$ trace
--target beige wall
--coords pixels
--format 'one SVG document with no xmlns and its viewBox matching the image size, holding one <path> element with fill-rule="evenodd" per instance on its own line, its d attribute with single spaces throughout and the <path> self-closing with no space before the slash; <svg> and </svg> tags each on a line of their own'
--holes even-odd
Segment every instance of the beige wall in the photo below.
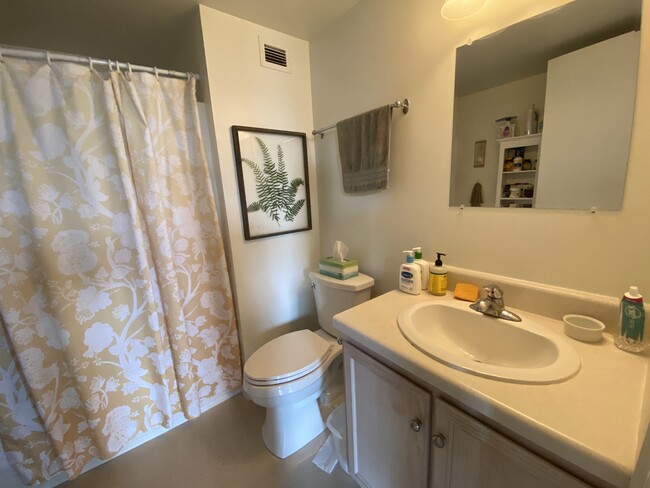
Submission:
<svg viewBox="0 0 650 488">
<path fill-rule="evenodd" d="M 521 0 L 517 2 L 488 2 L 481 13 L 463 21 L 447 22 L 438 15 L 442 1 L 420 0 L 364 0 L 327 32 L 311 42 L 314 124 L 316 128 L 403 97 L 411 98 L 412 108 L 406 117 L 396 111 L 393 115 L 391 189 L 369 196 L 346 196 L 342 193 L 336 151 L 336 137 L 332 132 L 316 142 L 321 228 L 321 247 L 326 250 L 336 238 L 349 244 L 352 255 L 359 258 L 361 269 L 377 278 L 376 291 L 383 292 L 397 287 L 397 270 L 402 258 L 400 251 L 422 244 L 427 259 L 437 250 L 447 252 L 447 263 L 466 268 L 612 296 L 620 296 L 630 284 L 637 284 L 650 298 L 650 224 L 649 160 L 650 148 L 650 91 L 638 90 L 634 126 L 623 208 L 620 212 L 561 211 L 553 210 L 448 208 L 449 194 L 455 47 L 517 21 L 565 2 L 554 0 Z M 638 87 L 650 85 L 650 39 L 647 29 L 642 32 Z M 646 10 L 643 25 L 649 25 L 650 17 Z"/>
<path fill-rule="evenodd" d="M 217 155 L 216 179 L 220 185 L 221 215 L 227 226 L 231 266 L 243 351 L 245 358 L 272 338 L 295 329 L 317 327 L 314 302 L 308 278 L 308 271 L 316 266 L 319 255 L 318 203 L 312 141 L 308 143 L 313 230 L 250 241 L 244 240 L 237 182 L 230 128 L 235 125 L 278 129 L 310 133 L 312 129 L 312 109 L 308 43 L 206 7 L 200 6 L 200 13 L 207 70 L 207 82 L 216 139 Z M 293 73 L 289 74 L 259 66 L 258 35 L 263 35 L 271 43 L 287 50 Z"/>
<path fill-rule="evenodd" d="M 335 135 L 331 133 L 316 142 L 321 228 L 321 246 L 326 248 L 333 239 L 343 239 L 360 259 L 360 269 L 376 278 L 376 294 L 397 288 L 397 270 L 402 258 L 400 251 L 418 245 L 424 246 L 425 258 L 431 258 L 436 250 L 446 252 L 449 265 L 611 296 L 620 297 L 630 284 L 637 284 L 650 301 L 650 192 L 647 187 L 650 177 L 650 92 L 637 89 L 634 124 L 622 211 L 591 214 L 586 211 L 471 208 L 460 209 L 448 207 L 452 137 L 455 49 L 471 38 L 475 39 L 535 14 L 565 3 L 561 0 L 521 0 L 517 2 L 488 2 L 480 14 L 460 22 L 443 21 L 438 12 L 443 1 L 417 0 L 363 0 L 342 21 L 310 44 L 315 128 L 406 96 L 412 101 L 409 115 L 394 112 L 391 148 L 391 189 L 371 196 L 344 196 L 341 189 Z M 638 88 L 650 85 L 650 34 L 642 28 Z M 649 487 L 650 457 L 639 463 L 635 486 Z M 650 415 L 650 393 L 646 393 L 638 439 L 643 440 Z M 644 8 L 642 26 L 650 26 L 650 11 Z"/>
</svg>

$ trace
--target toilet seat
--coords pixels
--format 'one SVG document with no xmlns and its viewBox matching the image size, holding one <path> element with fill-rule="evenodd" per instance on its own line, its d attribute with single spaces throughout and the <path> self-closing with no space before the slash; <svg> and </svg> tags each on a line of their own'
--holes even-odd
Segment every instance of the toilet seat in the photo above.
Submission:
<svg viewBox="0 0 650 488">
<path fill-rule="evenodd" d="M 328 358 L 334 345 L 310 330 L 301 330 L 283 335 L 272 340 L 253 353 L 244 366 L 244 374 L 248 383 L 258 386 L 272 386 L 292 381 L 307 375 L 321 366 Z"/>
</svg>

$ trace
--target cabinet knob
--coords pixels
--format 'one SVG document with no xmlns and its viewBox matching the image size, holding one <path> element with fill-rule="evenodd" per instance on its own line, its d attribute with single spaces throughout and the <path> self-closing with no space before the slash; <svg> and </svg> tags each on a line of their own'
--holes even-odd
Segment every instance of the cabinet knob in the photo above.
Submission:
<svg viewBox="0 0 650 488">
<path fill-rule="evenodd" d="M 432 441 L 434 446 L 441 449 L 444 448 L 445 442 L 446 440 L 443 434 L 437 434 L 433 436 Z"/>
<path fill-rule="evenodd" d="M 410 422 L 410 428 L 415 432 L 420 432 L 422 427 L 422 425 L 421 421 L 417 418 L 413 418 Z"/>
</svg>

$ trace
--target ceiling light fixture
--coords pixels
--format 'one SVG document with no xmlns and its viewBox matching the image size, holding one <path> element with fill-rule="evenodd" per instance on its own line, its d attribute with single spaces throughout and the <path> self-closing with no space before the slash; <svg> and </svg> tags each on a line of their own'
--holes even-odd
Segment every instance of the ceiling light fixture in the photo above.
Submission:
<svg viewBox="0 0 650 488">
<path fill-rule="evenodd" d="M 444 4 L 441 9 L 441 15 L 444 19 L 451 20 L 460 20 L 471 16 L 478 12 L 483 7 L 487 0 L 445 0 Z"/>
</svg>

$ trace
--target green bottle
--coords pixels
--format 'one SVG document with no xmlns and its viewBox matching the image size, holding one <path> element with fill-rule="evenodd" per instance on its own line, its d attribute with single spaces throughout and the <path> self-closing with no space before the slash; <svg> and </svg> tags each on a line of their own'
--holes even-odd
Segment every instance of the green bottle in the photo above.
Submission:
<svg viewBox="0 0 650 488">
<path fill-rule="evenodd" d="M 643 341 L 645 313 L 642 296 L 636 286 L 630 286 L 629 291 L 624 294 L 620 304 L 620 329 L 615 336 L 615 342 L 616 346 L 623 350 L 636 353 L 643 351 L 647 344 Z"/>
</svg>

